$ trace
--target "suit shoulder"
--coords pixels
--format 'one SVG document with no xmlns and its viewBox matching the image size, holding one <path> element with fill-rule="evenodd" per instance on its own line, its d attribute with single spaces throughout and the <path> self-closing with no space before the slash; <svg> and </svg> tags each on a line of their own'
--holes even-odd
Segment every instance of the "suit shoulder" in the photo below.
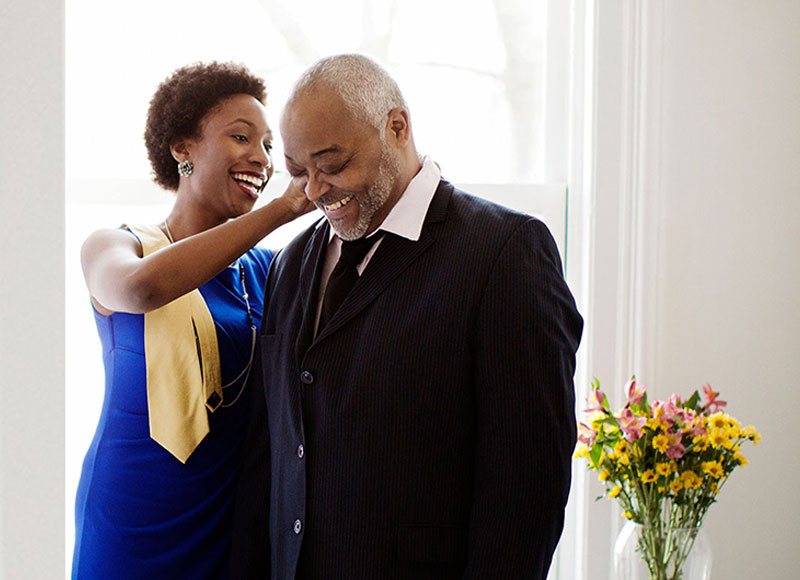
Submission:
<svg viewBox="0 0 800 580">
<path fill-rule="evenodd" d="M 551 237 L 547 226 L 536 217 L 483 198 L 454 187 L 451 198 L 449 215 L 448 219 L 453 219 L 459 227 L 470 235 L 495 239 L 501 243 L 516 233 L 523 231 L 531 232 L 531 235 Z"/>
</svg>

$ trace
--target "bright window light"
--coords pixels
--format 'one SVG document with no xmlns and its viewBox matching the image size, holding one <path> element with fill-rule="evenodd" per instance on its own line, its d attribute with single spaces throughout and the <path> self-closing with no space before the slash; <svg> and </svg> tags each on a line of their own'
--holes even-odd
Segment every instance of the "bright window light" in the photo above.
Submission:
<svg viewBox="0 0 800 580">
<path fill-rule="evenodd" d="M 362 52 L 383 63 L 398 82 L 408 102 L 418 150 L 440 163 L 444 177 L 457 184 L 492 184 L 485 191 L 526 197 L 520 209 L 543 215 L 562 246 L 565 229 L 565 185 L 537 186 L 545 180 L 544 129 L 565 132 L 565 127 L 547 118 L 545 103 L 547 0 L 302 0 L 230 0 L 224 3 L 210 0 L 184 0 L 123 2 L 119 0 L 67 0 L 65 4 L 66 38 L 66 323 L 66 558 L 69 577 L 74 537 L 74 500 L 83 457 L 92 439 L 103 398 L 103 373 L 100 346 L 79 262 L 80 245 L 92 230 L 127 223 L 157 223 L 167 215 L 172 198 L 152 183 L 143 137 L 147 106 L 158 84 L 176 68 L 197 61 L 236 61 L 267 81 L 269 119 L 276 136 L 273 153 L 279 170 L 283 169 L 282 148 L 277 130 L 280 110 L 293 80 L 316 58 L 339 52 Z M 267 238 L 266 245 L 281 247 L 298 231 L 296 224 Z M 273 194 L 280 193 L 282 175 L 270 182 Z M 524 185 L 517 193 L 512 184 Z M 544 195 L 542 204 L 532 199 Z"/>
</svg>

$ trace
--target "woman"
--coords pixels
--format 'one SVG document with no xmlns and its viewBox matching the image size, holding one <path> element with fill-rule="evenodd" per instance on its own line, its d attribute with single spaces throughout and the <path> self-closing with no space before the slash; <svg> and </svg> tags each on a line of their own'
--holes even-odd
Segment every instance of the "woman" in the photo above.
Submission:
<svg viewBox="0 0 800 580">
<path fill-rule="evenodd" d="M 272 253 L 253 246 L 273 229 L 312 209 L 302 193 L 290 187 L 283 196 L 254 211 L 250 211 L 273 172 L 270 153 L 272 135 L 265 119 L 265 84 L 239 65 L 211 63 L 182 67 L 161 84 L 150 103 L 145 140 L 156 183 L 176 193 L 174 205 L 162 223 L 154 226 L 129 225 L 93 233 L 82 246 L 82 264 L 103 348 L 107 390 L 97 431 L 86 457 L 77 494 L 73 578 L 216 578 L 224 576 L 224 555 L 229 541 L 232 499 L 247 412 L 243 391 L 255 357 L 255 339 L 262 311 L 262 294 Z"/>
</svg>

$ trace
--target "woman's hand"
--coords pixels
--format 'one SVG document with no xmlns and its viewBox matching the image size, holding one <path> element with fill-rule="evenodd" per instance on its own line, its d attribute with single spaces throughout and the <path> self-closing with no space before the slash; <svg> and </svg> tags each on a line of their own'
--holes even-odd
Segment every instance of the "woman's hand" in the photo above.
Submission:
<svg viewBox="0 0 800 580">
<path fill-rule="evenodd" d="M 204 231 L 189 236 L 165 247 L 143 258 L 141 246 L 135 236 L 124 230 L 105 230 L 92 234 L 84 244 L 81 256 L 85 279 L 96 308 L 102 315 L 117 312 L 140 313 L 151 311 L 202 285 L 234 261 L 273 230 L 316 208 L 305 196 L 303 183 L 293 178 L 283 194 L 262 207 Z"/>
<path fill-rule="evenodd" d="M 294 216 L 298 217 L 314 210 L 316 206 L 305 196 L 304 185 L 305 182 L 296 178 L 292 178 L 280 199 L 285 200 Z"/>
</svg>

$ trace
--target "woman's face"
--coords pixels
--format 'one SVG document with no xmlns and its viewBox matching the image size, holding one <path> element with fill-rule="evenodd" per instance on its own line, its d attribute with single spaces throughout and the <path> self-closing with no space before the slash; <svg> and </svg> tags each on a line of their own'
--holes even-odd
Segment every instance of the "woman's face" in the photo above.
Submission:
<svg viewBox="0 0 800 580">
<path fill-rule="evenodd" d="M 189 177 L 181 177 L 180 187 L 190 190 L 195 201 L 221 219 L 226 219 L 243 214 L 251 209 L 273 172 L 270 154 L 272 134 L 267 123 L 265 109 L 259 101 L 250 95 L 242 94 L 227 98 L 205 115 L 200 124 L 200 138 L 185 140 L 187 158 L 195 168 Z"/>
</svg>

